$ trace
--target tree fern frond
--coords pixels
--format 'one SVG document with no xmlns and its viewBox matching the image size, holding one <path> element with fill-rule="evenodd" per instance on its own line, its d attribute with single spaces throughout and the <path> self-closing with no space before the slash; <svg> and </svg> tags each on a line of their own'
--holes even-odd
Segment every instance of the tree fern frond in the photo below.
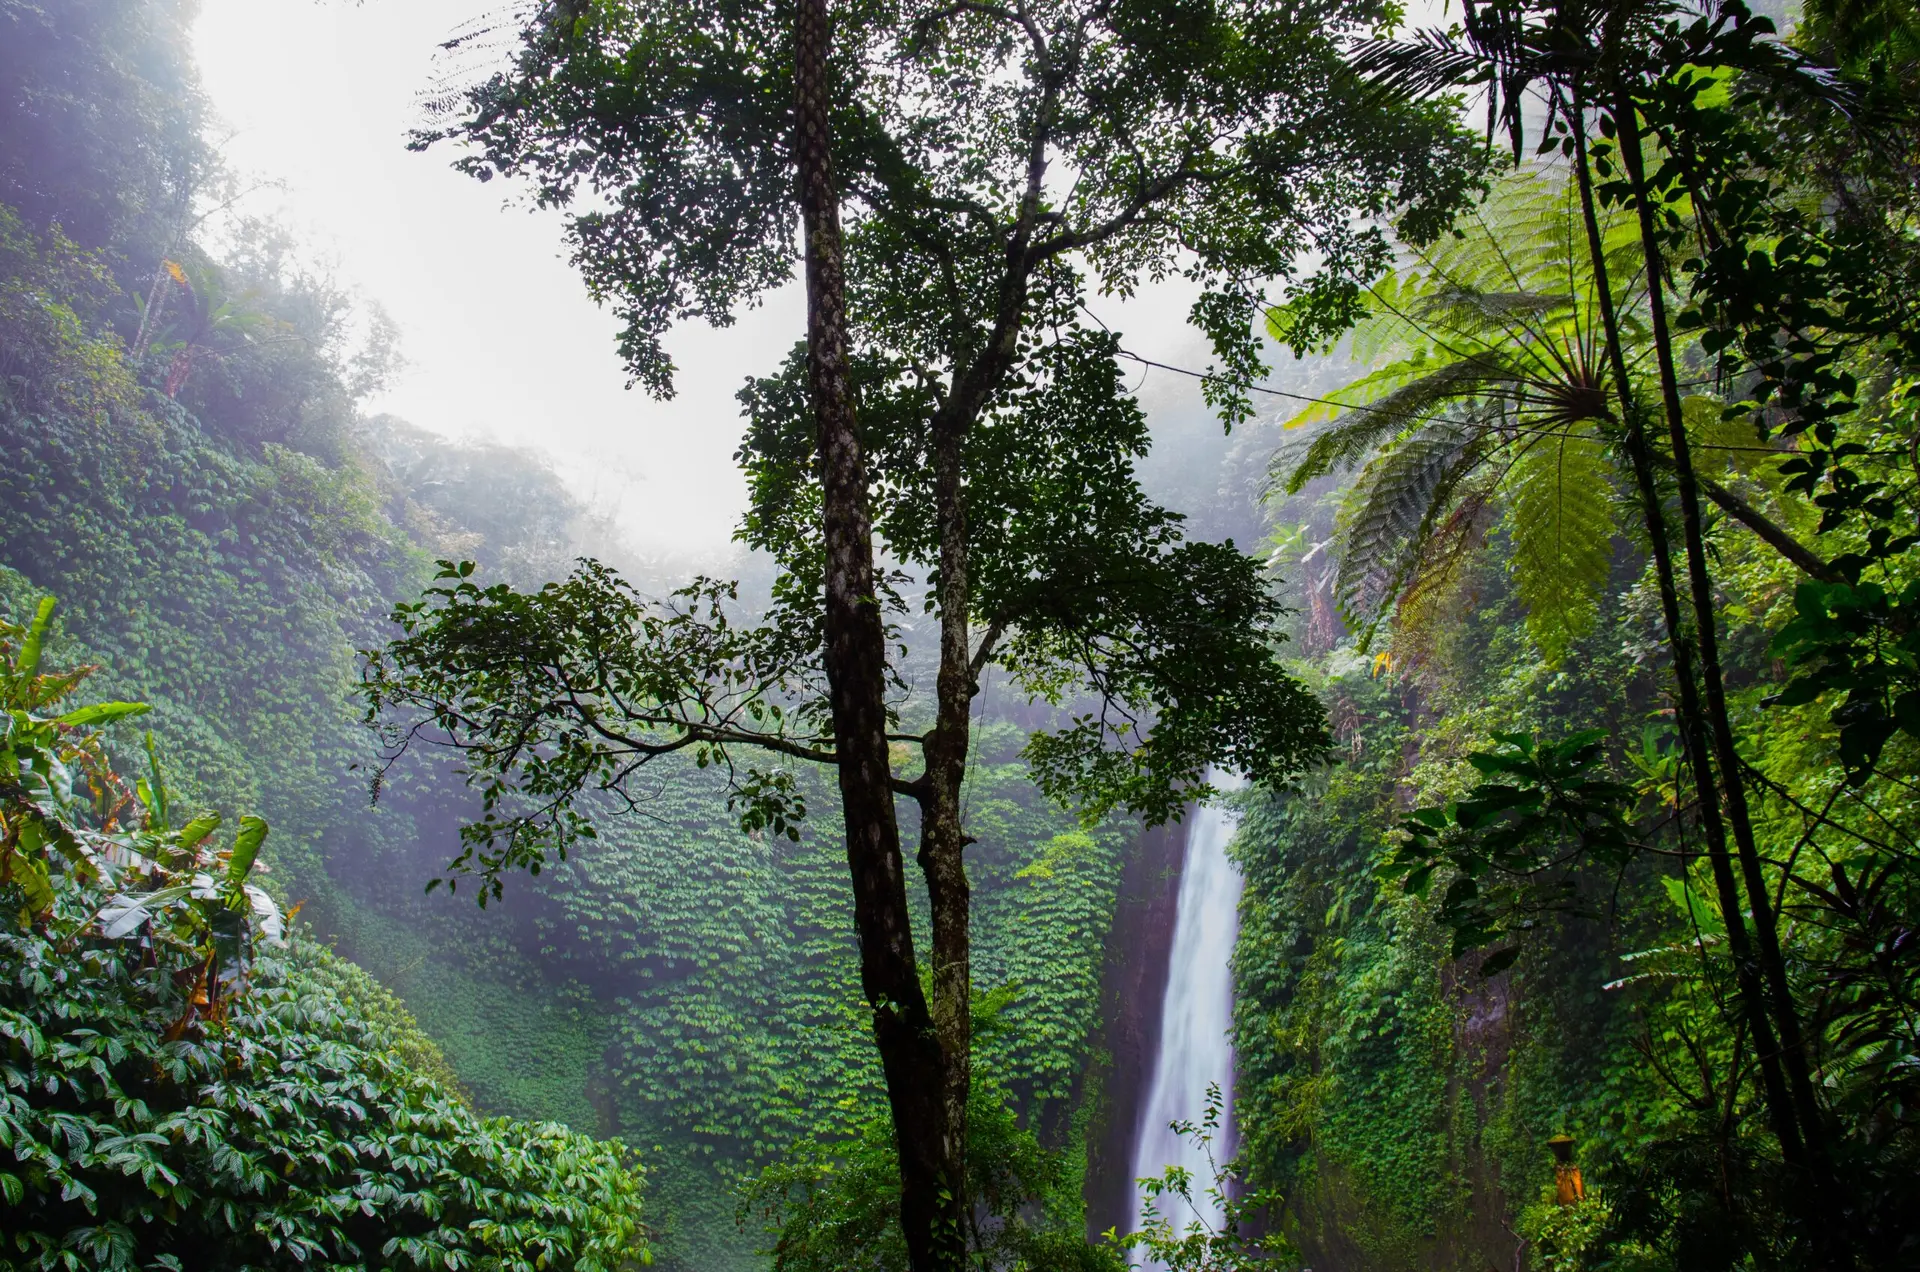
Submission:
<svg viewBox="0 0 1920 1272">
<path fill-rule="evenodd" d="M 1478 481 L 1458 493 L 1449 510 L 1427 536 L 1395 604 L 1392 622 L 1392 650 L 1395 664 L 1414 669 L 1429 660 L 1438 635 L 1460 608 L 1455 602 L 1468 573 L 1468 567 L 1493 521 L 1493 490 L 1490 482 Z"/>
<path fill-rule="evenodd" d="M 1455 403 L 1471 395 L 1475 389 L 1493 379 L 1487 369 L 1464 361 L 1440 366 L 1419 379 L 1349 410 L 1315 437 L 1306 452 L 1287 477 L 1286 490 L 1295 494 L 1309 481 L 1328 472 L 1353 465 L 1381 443 L 1425 423 L 1446 404 Z"/>
<path fill-rule="evenodd" d="M 1423 318 L 1470 318 L 1478 322 L 1536 318 L 1572 309 L 1569 297 L 1533 291 L 1480 291 L 1449 284 L 1435 290 L 1418 309 Z"/>
<path fill-rule="evenodd" d="M 1759 449 L 1759 438 L 1749 417 L 1744 414 L 1731 419 L 1725 417 L 1724 403 L 1715 398 L 1697 395 L 1683 398 L 1683 418 L 1701 472 L 1730 469 L 1746 473 L 1763 457 Z"/>
<path fill-rule="evenodd" d="M 1480 53 L 1443 32 L 1422 29 L 1410 40 L 1384 39 L 1371 41 L 1361 47 L 1351 66 L 1354 72 L 1391 94 L 1420 97 L 1470 82 L 1485 71 L 1485 59 Z"/>
<path fill-rule="evenodd" d="M 1513 542 L 1512 570 L 1517 592 L 1527 608 L 1527 630 L 1548 666 L 1558 666 L 1573 643 L 1591 631 L 1598 618 L 1598 597 L 1606 581 L 1612 554 L 1613 525 L 1609 461 L 1602 443 L 1587 433 L 1565 430 L 1532 443 L 1515 463 L 1507 477 L 1508 523 Z"/>
<path fill-rule="evenodd" d="M 1407 357 L 1371 371 L 1311 403 L 1282 424 L 1282 429 L 1291 431 L 1357 411 L 1363 413 L 1370 404 L 1399 388 L 1433 373 L 1438 364 L 1423 347 Z"/>
<path fill-rule="evenodd" d="M 1431 422 L 1373 460 L 1363 472 L 1342 529 L 1336 591 L 1336 604 L 1355 626 L 1369 629 L 1376 625 L 1384 602 L 1396 595 L 1408 575 L 1432 526 L 1439 520 L 1461 475 L 1470 467 L 1483 428 L 1468 420 L 1446 419 Z"/>
</svg>

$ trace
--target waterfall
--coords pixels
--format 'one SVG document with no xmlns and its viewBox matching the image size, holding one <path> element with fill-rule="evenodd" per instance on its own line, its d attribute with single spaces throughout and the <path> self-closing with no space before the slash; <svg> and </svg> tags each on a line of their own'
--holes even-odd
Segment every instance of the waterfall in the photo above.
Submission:
<svg viewBox="0 0 1920 1272">
<path fill-rule="evenodd" d="M 1217 1227 L 1221 1215 L 1206 1194 L 1214 1179 L 1203 1151 L 1167 1128 L 1175 1120 L 1200 1123 L 1209 1084 L 1217 1084 L 1226 1100 L 1232 1099 L 1233 1057 L 1229 1034 L 1232 1014 L 1231 954 L 1236 940 L 1242 879 L 1225 852 L 1236 828 L 1237 813 L 1212 804 L 1196 810 L 1190 826 L 1180 883 L 1158 1045 L 1137 1136 L 1132 1174 L 1136 1178 L 1160 1176 L 1168 1165 L 1184 1166 L 1191 1174 L 1194 1205 L 1208 1224 Z M 1175 1212 L 1162 1197 L 1161 1214 L 1182 1231 L 1195 1215 Z M 1235 776 L 1214 774 L 1209 777 L 1218 790 L 1239 789 L 1245 782 Z M 1212 1146 L 1217 1159 L 1223 1163 L 1230 1149 L 1224 1115 L 1222 1133 Z M 1144 1218 L 1144 1196 L 1138 1215 Z"/>
</svg>

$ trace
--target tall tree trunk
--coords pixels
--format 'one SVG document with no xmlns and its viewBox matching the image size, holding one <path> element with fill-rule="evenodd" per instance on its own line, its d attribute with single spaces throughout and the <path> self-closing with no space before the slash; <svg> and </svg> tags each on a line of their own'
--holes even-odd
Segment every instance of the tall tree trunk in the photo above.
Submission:
<svg viewBox="0 0 1920 1272">
<path fill-rule="evenodd" d="M 918 975 L 893 793 L 884 695 L 886 647 L 876 591 L 867 485 L 849 375 L 843 244 L 830 153 L 829 17 L 825 0 L 798 0 L 795 17 L 796 158 L 805 243 L 810 389 L 824 489 L 825 583 L 825 654 L 861 964 L 862 989 L 870 1005 L 894 1123 L 901 1181 L 901 1221 L 913 1272 L 959 1272 L 964 1264 L 960 1181 L 949 1174 L 954 1131 L 947 1112 L 947 1060 Z"/>
<path fill-rule="evenodd" d="M 1737 850 L 1761 973 L 1764 978 L 1789 1088 L 1805 1147 L 1820 1225 L 1814 1236 L 1824 1262 L 1833 1269 L 1852 1265 L 1840 1226 L 1838 1200 L 1824 1138 L 1822 1113 L 1814 1095 L 1803 1032 L 1785 968 L 1769 888 L 1752 827 L 1737 748 L 1726 703 L 1717 640 L 1717 620 L 1705 547 L 1699 490 L 1685 428 L 1665 301 L 1665 266 L 1644 169 L 1643 139 L 1634 102 L 1624 87 L 1616 92 L 1614 111 L 1620 151 L 1637 216 L 1646 269 L 1650 322 L 1680 506 L 1707 718 L 1719 773 L 1720 795 Z M 1729 932 L 1740 923 L 1738 913 L 1729 916 Z"/>
<path fill-rule="evenodd" d="M 1806 1169 L 1805 1149 L 1767 1010 L 1761 975 L 1742 916 L 1743 908 L 1716 793 L 1715 774 L 1693 664 L 1693 647 L 1681 610 L 1664 509 L 1655 476 L 1653 457 L 1627 368 L 1596 210 L 1587 153 L 1584 105 L 1577 91 L 1572 104 L 1576 178 L 1610 365 L 1621 404 L 1625 448 L 1631 462 L 1656 573 L 1676 685 L 1676 715 L 1680 735 L 1699 801 L 1701 827 L 1720 908 L 1726 921 L 1741 1011 L 1753 1036 L 1770 1123 L 1780 1143 L 1783 1159 L 1796 1170 Z"/>
<path fill-rule="evenodd" d="M 963 484 L 964 421 L 949 420 L 943 412 L 935 419 L 934 440 L 936 517 L 940 538 L 938 594 L 941 628 L 936 722 L 925 748 L 927 793 L 922 803 L 922 845 L 919 859 L 929 891 L 933 948 L 934 1021 L 946 1056 L 945 1104 L 953 1133 L 948 1159 L 954 1178 L 965 1179 L 965 1133 L 971 1074 L 970 888 L 963 855 L 968 842 L 959 805 L 970 745 L 971 704 L 976 690 L 971 666 L 969 557 Z"/>
<path fill-rule="evenodd" d="M 963 853 L 972 840 L 966 833 L 960 804 L 969 753 L 972 703 L 978 689 L 971 635 L 970 545 L 965 498 L 965 445 L 974 422 L 1015 364 L 1026 299 L 1025 230 L 1016 233 L 995 314 L 994 333 L 978 357 L 956 373 L 951 390 L 934 414 L 930 429 L 935 476 L 934 491 L 939 550 L 936 601 L 940 617 L 940 657 L 936 691 L 936 719 L 923 747 L 927 766 L 921 784 L 922 833 L 919 859 L 929 892 L 933 946 L 933 1015 L 946 1057 L 945 1103 L 952 1131 L 948 1159 L 951 1178 L 966 1179 L 966 1119 L 971 1085 L 970 889 Z M 990 628 L 984 641 L 991 643 L 997 634 Z"/>
</svg>

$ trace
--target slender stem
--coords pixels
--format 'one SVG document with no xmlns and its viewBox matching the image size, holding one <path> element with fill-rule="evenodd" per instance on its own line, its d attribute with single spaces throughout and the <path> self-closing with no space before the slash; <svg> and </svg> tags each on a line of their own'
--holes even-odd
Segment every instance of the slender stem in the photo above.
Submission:
<svg viewBox="0 0 1920 1272">
<path fill-rule="evenodd" d="M 1681 513 L 1707 717 L 1719 770 L 1721 796 L 1738 855 L 1762 974 L 1765 979 L 1784 1064 L 1823 1220 L 1817 1239 L 1830 1263 L 1841 1267 L 1851 1262 L 1831 1220 L 1832 1184 L 1824 1143 L 1821 1113 L 1813 1091 L 1805 1043 L 1779 943 L 1777 922 L 1751 822 L 1738 752 L 1725 699 L 1711 577 L 1706 555 L 1700 497 L 1683 417 L 1664 293 L 1667 280 L 1662 249 L 1644 166 L 1643 140 L 1635 101 L 1622 85 L 1616 91 L 1614 110 L 1620 152 L 1635 207 L 1646 265 L 1649 313 Z"/>
<path fill-rule="evenodd" d="M 1715 787 L 1712 763 L 1693 668 L 1693 650 L 1680 607 L 1665 512 L 1655 476 L 1653 456 L 1633 390 L 1609 279 L 1603 239 L 1597 220 L 1585 132 L 1585 107 L 1576 89 L 1570 110 L 1577 184 L 1611 369 L 1620 398 L 1625 448 L 1632 465 L 1656 573 L 1675 680 L 1677 725 L 1695 782 L 1706 853 L 1727 930 L 1741 1006 L 1754 1037 L 1768 1114 L 1786 1162 L 1804 1167 L 1804 1146 L 1765 1007 L 1763 988 L 1742 916 L 1743 910 Z"/>
</svg>

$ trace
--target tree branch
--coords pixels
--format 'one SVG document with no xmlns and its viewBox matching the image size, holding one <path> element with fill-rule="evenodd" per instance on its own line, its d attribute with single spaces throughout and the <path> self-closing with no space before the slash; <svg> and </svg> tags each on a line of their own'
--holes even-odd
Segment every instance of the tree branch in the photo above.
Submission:
<svg viewBox="0 0 1920 1272">
<path fill-rule="evenodd" d="M 1745 526 L 1801 571 L 1823 582 L 1836 583 L 1846 581 L 1825 560 L 1794 538 L 1782 527 L 1728 489 L 1697 471 L 1694 478 L 1700 490 L 1718 507 Z M 1671 471 L 1674 462 L 1670 456 L 1655 450 L 1651 458 Z"/>
</svg>

